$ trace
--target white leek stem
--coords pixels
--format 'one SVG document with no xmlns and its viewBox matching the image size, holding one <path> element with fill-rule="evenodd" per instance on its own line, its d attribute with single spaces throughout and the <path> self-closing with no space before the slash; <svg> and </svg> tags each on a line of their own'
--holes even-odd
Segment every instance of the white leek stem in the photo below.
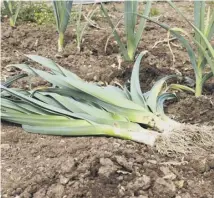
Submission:
<svg viewBox="0 0 214 198">
<path fill-rule="evenodd" d="M 161 132 L 166 133 L 172 131 L 176 128 L 180 128 L 179 127 L 181 124 L 173 120 L 166 116 L 161 118 L 159 117 L 158 116 L 155 120 L 155 128 L 156 128 Z"/>
<path fill-rule="evenodd" d="M 154 146 L 156 141 L 160 135 L 161 135 L 163 134 L 154 131 L 146 130 L 141 130 L 143 131 L 135 132 L 131 132 L 131 137 L 130 139 L 137 142 L 142 143 L 143 143 L 152 147 Z"/>
<path fill-rule="evenodd" d="M 154 146 L 156 141 L 161 134 L 162 136 L 162 134 L 155 131 L 149 130 L 143 128 L 127 129 L 115 127 L 111 128 L 113 129 L 110 135 L 113 136 L 134 141 L 141 143 L 143 143 L 150 146 Z"/>
</svg>

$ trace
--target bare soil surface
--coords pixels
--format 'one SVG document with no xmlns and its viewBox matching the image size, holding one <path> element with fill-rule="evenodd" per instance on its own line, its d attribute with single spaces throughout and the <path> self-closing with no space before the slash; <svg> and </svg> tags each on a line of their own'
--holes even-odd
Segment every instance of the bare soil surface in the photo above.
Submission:
<svg viewBox="0 0 214 198">
<path fill-rule="evenodd" d="M 195 155 L 171 157 L 161 155 L 151 148 L 137 143 L 114 138 L 98 137 L 81 137 L 69 138 L 37 135 L 24 132 L 19 126 L 3 122 L 2 126 L 1 163 L 2 181 L 1 196 L 5 198 L 11 197 L 30 198 L 133 198 L 214 198 L 214 150 L 205 150 Z M 96 81 L 102 83 L 114 84 L 116 82 L 123 84 L 130 76 L 133 63 L 122 62 L 119 68 L 118 56 L 119 51 L 112 37 L 105 53 L 104 49 L 105 43 L 111 31 L 106 22 L 98 15 L 95 20 L 101 29 L 90 27 L 85 36 L 81 52 L 77 52 L 73 27 L 69 27 L 66 33 L 66 42 L 65 51 L 59 55 L 56 48 L 57 40 L 57 34 L 54 26 L 50 25 L 40 26 L 31 23 L 19 24 L 16 29 L 10 29 L 7 21 L 2 22 L 1 52 L 2 80 L 21 71 L 6 67 L 6 65 L 14 63 L 30 63 L 24 54 L 36 54 L 48 57 L 88 81 Z M 176 60 L 174 64 L 167 43 L 160 43 L 153 49 L 155 42 L 166 39 L 167 33 L 152 23 L 148 23 L 141 42 L 138 51 L 149 50 L 148 55 L 142 60 L 141 81 L 142 89 L 146 91 L 153 85 L 156 80 L 163 76 L 176 73 L 178 70 L 184 76 L 194 78 L 193 72 L 187 54 L 177 41 L 174 41 L 172 47 Z M 202 125 L 214 125 L 214 90 L 213 81 L 209 81 L 204 90 L 205 97 L 196 98 L 189 93 L 178 93 L 178 101 L 168 104 L 166 111 L 170 117 L 181 122 Z M 191 29 L 164 3 L 159 3 L 154 5 L 160 12 L 159 21 L 184 28 L 187 32 Z M 123 4 L 119 3 L 105 5 L 112 11 L 112 15 L 115 22 L 122 14 Z M 192 21 L 192 4 L 183 2 L 177 4 Z M 33 81 L 33 86 L 43 86 L 45 82 L 37 79 Z M 23 80 L 17 85 L 27 87 L 29 82 Z M 119 30 L 122 34 L 124 26 L 120 25 Z M 185 81 L 180 81 L 185 84 Z"/>
</svg>

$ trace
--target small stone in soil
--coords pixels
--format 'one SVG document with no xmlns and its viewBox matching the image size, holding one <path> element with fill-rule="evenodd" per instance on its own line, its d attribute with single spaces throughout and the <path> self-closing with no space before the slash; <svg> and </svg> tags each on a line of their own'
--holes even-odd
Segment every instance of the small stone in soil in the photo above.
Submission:
<svg viewBox="0 0 214 198">
<path fill-rule="evenodd" d="M 70 178 L 67 178 L 62 175 L 60 175 L 59 180 L 60 178 L 60 183 L 63 184 L 63 185 L 68 183 L 69 179 Z"/>
</svg>

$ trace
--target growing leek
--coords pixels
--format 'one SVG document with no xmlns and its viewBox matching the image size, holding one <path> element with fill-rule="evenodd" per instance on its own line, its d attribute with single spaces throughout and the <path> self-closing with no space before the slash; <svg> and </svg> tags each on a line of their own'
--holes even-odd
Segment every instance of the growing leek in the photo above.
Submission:
<svg viewBox="0 0 214 198">
<path fill-rule="evenodd" d="M 83 37 L 85 33 L 85 31 L 90 23 L 92 23 L 91 19 L 96 11 L 98 7 L 94 8 L 94 7 L 96 4 L 93 5 L 91 11 L 85 16 L 82 12 L 82 3 L 80 3 L 78 12 L 78 16 L 76 24 L 76 33 L 77 47 L 78 51 L 81 51 L 81 46 L 83 39 Z M 85 19 L 85 23 L 81 22 L 81 17 L 84 16 Z"/>
<path fill-rule="evenodd" d="M 21 1 L 14 1 L 8 0 L 4 0 L 3 2 L 8 15 L 9 16 L 10 24 L 11 27 L 15 27 L 16 22 L 18 15 L 19 12 L 21 7 Z"/>
<path fill-rule="evenodd" d="M 135 57 L 135 54 L 143 33 L 146 23 L 146 19 L 142 18 L 141 17 L 140 22 L 137 30 L 137 20 L 138 6 L 139 2 L 134 0 L 130 0 L 132 1 L 125 1 L 124 4 L 124 19 L 126 38 L 126 45 L 122 42 L 120 37 L 116 30 L 115 26 L 112 22 L 105 7 L 101 4 L 101 7 L 103 12 L 106 17 L 109 24 L 113 30 L 114 37 L 118 44 L 122 55 L 125 61 L 134 61 Z M 150 10 L 151 9 L 152 1 L 147 1 L 145 7 L 145 9 L 140 13 L 146 15 L 144 16 L 149 16 Z"/>
<path fill-rule="evenodd" d="M 207 15 L 205 9 L 205 1 L 194 1 L 194 24 L 188 21 L 186 17 L 181 13 L 173 3 L 169 1 L 169 4 L 187 21 L 194 30 L 195 35 L 192 39 L 196 45 L 197 47 L 197 51 L 195 56 L 190 53 L 189 54 L 190 58 L 195 74 L 196 86 L 195 91 L 195 95 L 197 96 L 201 96 L 203 87 L 203 84 L 210 78 L 214 75 L 214 50 L 212 45 L 211 44 L 211 40 L 214 34 L 214 8 L 208 7 Z M 203 74 L 204 70 L 207 65 L 209 65 L 210 69 L 209 73 Z M 175 31 L 183 33 L 184 31 L 180 29 L 176 30 L 175 28 Z M 193 51 L 193 49 L 190 50 Z"/>
<path fill-rule="evenodd" d="M 214 50 L 211 41 L 213 37 L 214 33 L 214 9 L 208 6 L 206 17 L 205 14 L 205 1 L 194 1 L 194 24 L 189 21 L 175 5 L 175 4 L 170 1 L 168 1 L 172 8 L 181 15 L 188 24 L 193 28 L 195 37 L 191 36 L 181 28 L 172 28 L 164 24 L 158 22 L 151 19 L 146 16 L 141 16 L 146 19 L 152 21 L 173 34 L 173 36 L 177 38 L 186 49 L 188 53 L 190 60 L 192 66 L 194 70 L 195 76 L 196 85 L 195 90 L 195 96 L 201 96 L 203 88 L 204 83 L 209 79 L 214 76 Z M 197 47 L 195 51 L 188 40 L 183 36 L 183 34 L 187 36 L 194 42 Z M 205 68 L 207 72 L 205 74 Z"/>
<path fill-rule="evenodd" d="M 67 28 L 69 21 L 70 17 L 70 13 L 72 8 L 73 1 L 62 1 L 54 0 L 53 3 L 54 12 L 56 21 L 57 30 L 59 35 L 58 42 L 58 50 L 60 53 L 63 49 L 64 45 L 64 34 Z"/>
</svg>

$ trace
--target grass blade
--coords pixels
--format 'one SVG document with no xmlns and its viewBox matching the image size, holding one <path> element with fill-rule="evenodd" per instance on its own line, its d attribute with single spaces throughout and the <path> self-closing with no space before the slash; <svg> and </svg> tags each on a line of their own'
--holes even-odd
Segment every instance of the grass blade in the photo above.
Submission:
<svg viewBox="0 0 214 198">
<path fill-rule="evenodd" d="M 212 77 L 214 76 L 213 72 L 209 72 L 209 73 L 203 75 L 203 83 L 204 83 Z"/>
<path fill-rule="evenodd" d="M 187 86 L 178 84 L 170 84 L 168 87 L 168 89 L 173 89 L 181 91 L 183 90 L 188 91 L 194 93 L 195 93 L 195 90 Z"/>
<path fill-rule="evenodd" d="M 17 75 L 16 75 L 12 77 L 7 80 L 5 80 L 7 81 L 1 84 L 6 87 L 10 87 L 12 84 L 13 83 L 18 80 L 28 76 L 27 74 L 19 74 Z"/>
</svg>

